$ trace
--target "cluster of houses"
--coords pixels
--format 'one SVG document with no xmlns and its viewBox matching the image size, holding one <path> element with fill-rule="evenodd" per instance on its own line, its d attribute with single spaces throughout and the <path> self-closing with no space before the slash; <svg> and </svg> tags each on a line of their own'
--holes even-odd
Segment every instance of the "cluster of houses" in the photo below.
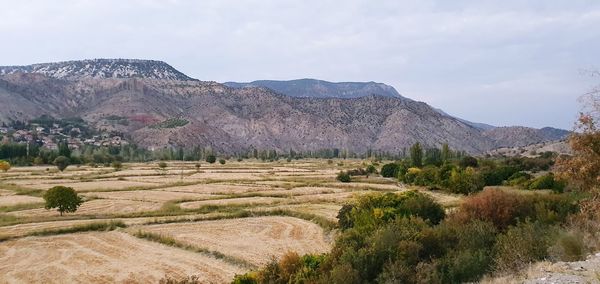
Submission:
<svg viewBox="0 0 600 284">
<path fill-rule="evenodd" d="M 28 129 L 22 129 L 16 130 L 10 127 L 4 126 L 0 127 L 0 136 L 2 136 L 2 143 L 27 143 L 36 144 L 51 150 L 58 150 L 58 141 L 66 141 L 70 149 L 74 150 L 79 149 L 84 145 L 103 146 L 119 146 L 129 144 L 122 137 L 105 133 L 98 135 L 94 135 L 90 137 L 82 137 L 82 131 L 78 128 L 72 128 L 67 131 L 55 123 L 52 127 L 43 127 L 32 123 Z"/>
</svg>

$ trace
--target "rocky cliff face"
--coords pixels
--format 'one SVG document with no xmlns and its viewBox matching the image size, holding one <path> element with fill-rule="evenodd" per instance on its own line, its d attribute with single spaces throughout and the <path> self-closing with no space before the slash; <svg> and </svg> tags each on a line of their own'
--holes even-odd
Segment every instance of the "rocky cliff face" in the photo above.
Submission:
<svg viewBox="0 0 600 284">
<path fill-rule="evenodd" d="M 251 148 L 289 150 L 316 150 L 326 148 L 337 148 L 360 152 L 370 149 L 397 152 L 417 142 L 434 147 L 447 142 L 452 148 L 476 154 L 504 145 L 549 139 L 553 135 L 541 136 L 534 130 L 520 130 L 514 133 L 503 128 L 484 131 L 453 117 L 443 114 L 424 103 L 397 96 L 365 93 L 356 97 L 301 97 L 290 95 L 264 87 L 247 86 L 235 89 L 219 83 L 193 80 L 177 71 L 157 72 L 159 64 L 144 69 L 140 67 L 133 73 L 122 72 L 112 64 L 87 68 L 85 63 L 73 63 L 66 66 L 84 66 L 83 71 L 63 71 L 69 68 L 14 67 L 0 78 L 0 104 L 7 107 L 0 110 L 0 120 L 20 119 L 25 120 L 47 114 L 57 117 L 80 116 L 96 127 L 117 130 L 129 134 L 140 145 L 148 147 L 181 146 L 209 146 L 221 152 L 234 152 Z M 110 70 L 95 73 L 88 70 Z M 170 123 L 177 120 L 185 123 Z M 115 122 L 114 117 L 122 118 Z"/>
</svg>

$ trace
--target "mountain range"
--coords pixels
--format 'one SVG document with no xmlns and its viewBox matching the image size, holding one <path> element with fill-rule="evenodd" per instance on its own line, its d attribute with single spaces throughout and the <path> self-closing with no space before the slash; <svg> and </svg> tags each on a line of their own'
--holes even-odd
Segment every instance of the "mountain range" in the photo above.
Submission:
<svg viewBox="0 0 600 284">
<path fill-rule="evenodd" d="M 451 116 L 426 104 L 401 96 L 393 87 L 380 83 L 369 82 L 361 83 L 356 82 L 334 83 L 319 80 L 305 79 L 286 81 L 257 81 L 246 83 L 201 81 L 190 77 L 161 61 L 118 59 L 97 59 L 31 65 L 0 67 L 0 104 L 4 106 L 0 112 L 0 121 L 31 119 L 46 114 L 56 117 L 81 117 L 95 128 L 125 132 L 139 145 L 151 148 L 174 146 L 209 146 L 220 152 L 228 153 L 252 148 L 302 151 L 336 148 L 360 152 L 368 150 L 401 151 L 418 141 L 427 146 L 438 146 L 446 142 L 452 148 L 478 154 L 500 147 L 513 147 L 564 139 L 570 132 L 554 128 L 502 127 L 473 123 Z"/>
</svg>

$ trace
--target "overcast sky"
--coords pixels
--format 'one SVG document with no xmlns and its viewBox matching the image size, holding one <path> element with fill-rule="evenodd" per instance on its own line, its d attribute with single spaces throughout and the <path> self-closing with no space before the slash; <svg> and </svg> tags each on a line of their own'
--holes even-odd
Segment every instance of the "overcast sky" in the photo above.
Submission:
<svg viewBox="0 0 600 284">
<path fill-rule="evenodd" d="M 426 102 L 451 114 L 468 120 L 498 125 L 554 126 L 571 129 L 579 107 L 577 99 L 599 80 L 582 74 L 582 70 L 598 69 L 600 64 L 600 0 L 569 0 L 427 1 L 372 0 L 316 1 L 301 0 L 211 1 L 128 1 L 124 0 L 70 1 L 0 1 L 0 65 L 23 65 L 35 63 L 93 58 L 134 58 L 163 60 L 190 76 L 201 80 L 228 81 L 249 81 L 261 79 L 282 79 L 315 78 L 332 81 L 375 81 L 393 85 L 403 96 Z"/>
</svg>

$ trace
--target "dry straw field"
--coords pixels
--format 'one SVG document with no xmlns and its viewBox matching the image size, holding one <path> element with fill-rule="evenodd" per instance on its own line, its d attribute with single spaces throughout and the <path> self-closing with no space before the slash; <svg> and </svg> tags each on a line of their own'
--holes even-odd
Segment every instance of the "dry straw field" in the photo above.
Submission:
<svg viewBox="0 0 600 284">
<path fill-rule="evenodd" d="M 235 274 L 243 273 L 289 251 L 304 253 L 321 253 L 329 250 L 336 233 L 336 214 L 343 204 L 355 196 L 375 192 L 401 192 L 409 189 L 399 185 L 395 180 L 375 176 L 358 178 L 352 183 L 338 183 L 335 178 L 338 171 L 364 166 L 363 161 L 355 160 L 334 161 L 314 160 L 262 162 L 250 160 L 241 162 L 229 161 L 224 165 L 203 163 L 198 170 L 195 163 L 169 162 L 166 169 L 159 169 L 157 163 L 126 164 L 118 171 L 108 167 L 71 166 L 61 173 L 50 167 L 18 167 L 0 175 L 0 283 L 57 283 L 80 282 L 109 283 L 140 283 L 157 282 L 164 277 L 179 278 L 195 275 L 204 283 L 228 283 Z M 43 209 L 43 192 L 56 185 L 71 186 L 86 200 L 77 212 L 60 216 L 57 212 Z M 454 206 L 460 201 L 454 196 L 435 192 L 433 197 L 447 206 Z"/>
</svg>

